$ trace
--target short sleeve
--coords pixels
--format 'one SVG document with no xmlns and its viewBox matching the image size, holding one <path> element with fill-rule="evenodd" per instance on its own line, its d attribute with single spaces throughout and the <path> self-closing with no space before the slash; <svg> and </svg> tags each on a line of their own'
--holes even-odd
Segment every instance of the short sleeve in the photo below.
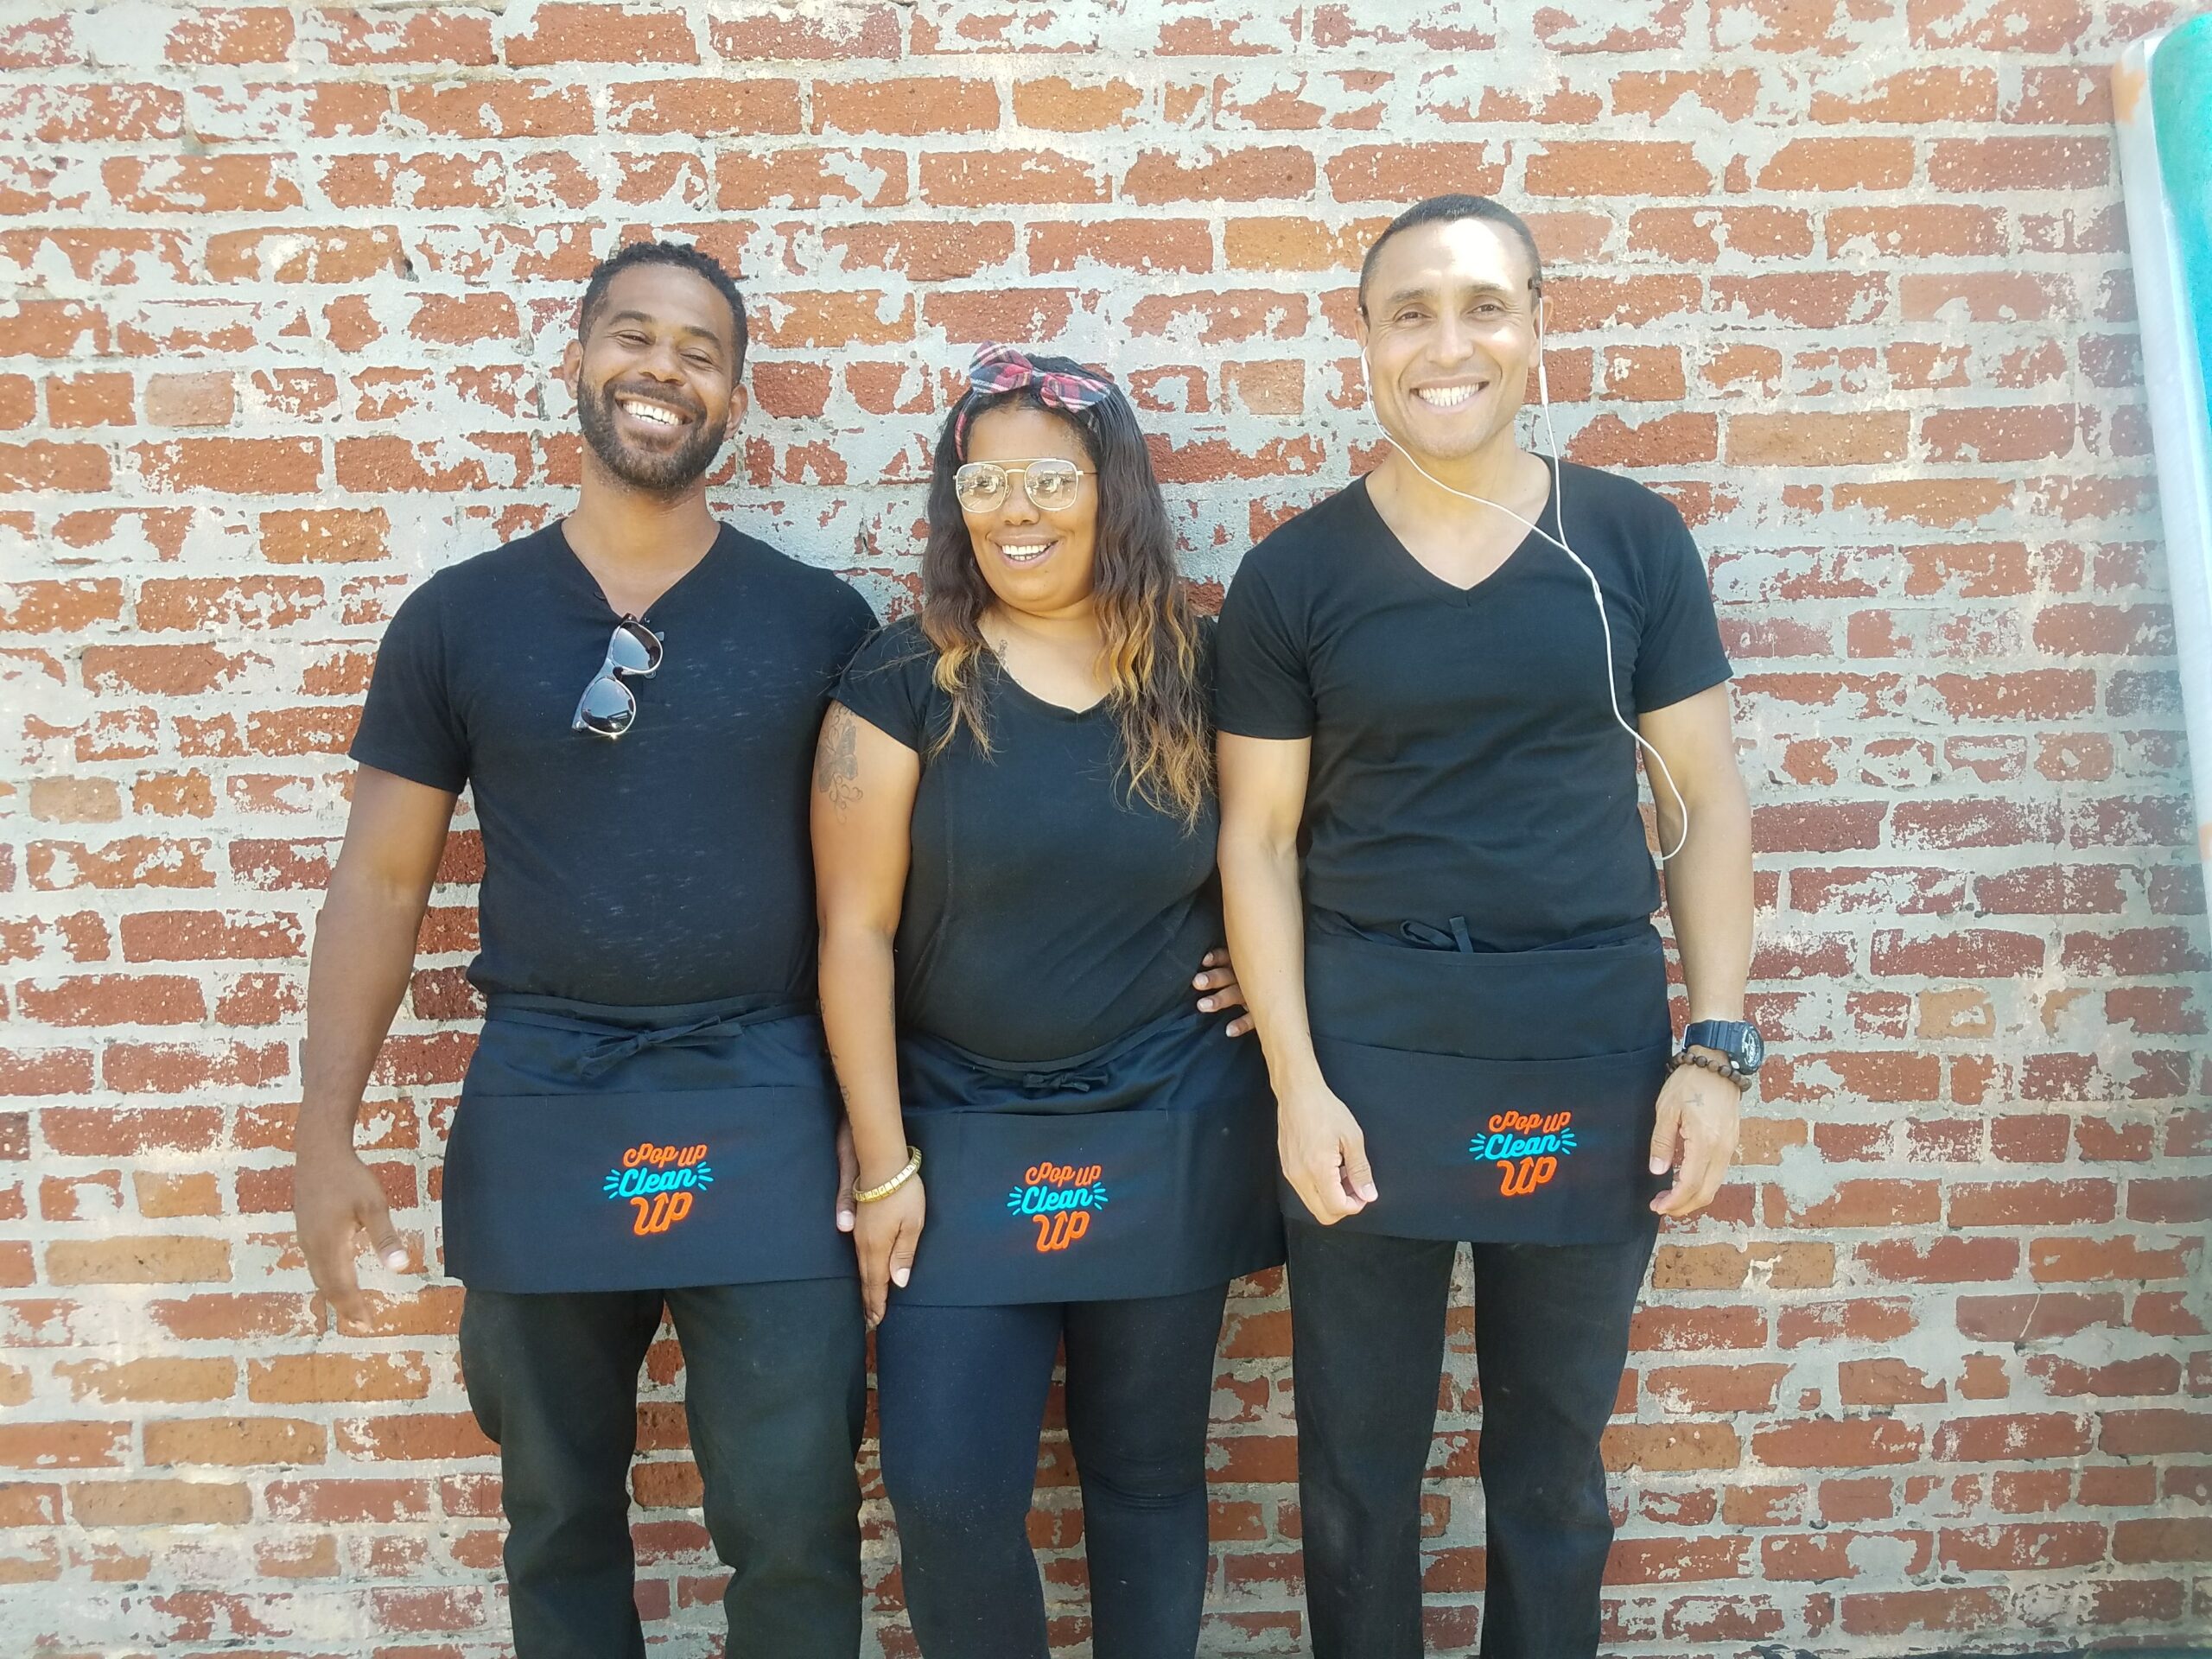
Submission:
<svg viewBox="0 0 2212 1659">
<path fill-rule="evenodd" d="M 1636 710 L 1644 714 L 1667 707 L 1729 679 L 1732 672 L 1719 634 L 1707 575 L 1701 556 L 1680 514 L 1667 505 L 1656 548 L 1647 566 L 1653 584 L 1638 643 L 1631 689 Z"/>
<path fill-rule="evenodd" d="M 859 648 L 879 627 L 878 620 L 872 607 L 865 598 L 855 589 L 840 582 L 841 594 L 837 621 L 839 638 L 837 660 L 841 669 L 849 664 Z"/>
<path fill-rule="evenodd" d="M 925 636 L 911 624 L 895 624 L 875 633 L 862 643 L 849 664 L 833 694 L 835 700 L 918 754 L 925 751 L 931 740 L 930 718 L 934 652 Z"/>
<path fill-rule="evenodd" d="M 347 753 L 355 762 L 456 795 L 467 784 L 470 772 L 469 749 L 446 672 L 441 586 L 435 577 L 407 597 L 387 626 L 378 651 L 359 727 Z"/>
<path fill-rule="evenodd" d="M 1214 708 L 1217 729 L 1233 735 L 1279 740 L 1310 738 L 1315 725 L 1314 701 L 1303 642 L 1287 625 L 1268 572 L 1249 563 L 1233 578 L 1224 602 L 1215 637 Z"/>
</svg>

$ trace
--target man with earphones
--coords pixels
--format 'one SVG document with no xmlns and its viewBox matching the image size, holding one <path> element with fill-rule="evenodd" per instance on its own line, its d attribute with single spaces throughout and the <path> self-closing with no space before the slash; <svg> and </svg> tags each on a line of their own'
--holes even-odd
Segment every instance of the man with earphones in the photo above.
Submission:
<svg viewBox="0 0 2212 1659">
<path fill-rule="evenodd" d="M 1752 918 L 1749 808 L 1734 757 L 1724 656 L 1702 562 L 1678 513 L 1637 483 L 1522 448 L 1515 420 L 1534 381 L 1546 428 L 1541 261 L 1527 226 L 1489 199 L 1448 194 L 1408 209 L 1376 238 L 1361 270 L 1359 328 L 1370 395 L 1389 448 L 1376 469 L 1277 530 L 1247 556 L 1230 590 L 1217 632 L 1222 868 L 1230 944 L 1279 1098 L 1307 1593 L 1316 1659 L 1413 1659 L 1422 1652 L 1420 1501 L 1437 1405 L 1451 1279 L 1459 1243 L 1471 1244 L 1487 1541 L 1482 1652 L 1492 1659 L 1587 1659 L 1599 1643 L 1599 1586 L 1612 1535 L 1599 1444 L 1619 1387 L 1631 1317 L 1662 1217 L 1688 1218 L 1711 1202 L 1736 1147 L 1739 1097 L 1763 1052 L 1743 1014 Z M 1651 920 L 1662 894 L 1637 796 L 1638 753 L 1646 756 L 1690 1021 L 1678 1049 L 1671 1035 L 1665 956 Z"/>
</svg>

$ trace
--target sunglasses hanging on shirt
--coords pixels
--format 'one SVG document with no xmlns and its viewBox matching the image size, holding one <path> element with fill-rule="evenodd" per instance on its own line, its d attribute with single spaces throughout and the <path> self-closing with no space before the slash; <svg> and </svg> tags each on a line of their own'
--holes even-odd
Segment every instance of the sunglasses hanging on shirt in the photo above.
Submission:
<svg viewBox="0 0 2212 1659">
<path fill-rule="evenodd" d="M 658 671 L 664 659 L 663 639 L 634 616 L 624 615 L 614 628 L 604 661 L 585 689 L 572 719 L 572 728 L 610 740 L 620 739 L 634 723 L 639 707 L 635 694 L 624 681 L 625 677 L 647 678 Z"/>
</svg>

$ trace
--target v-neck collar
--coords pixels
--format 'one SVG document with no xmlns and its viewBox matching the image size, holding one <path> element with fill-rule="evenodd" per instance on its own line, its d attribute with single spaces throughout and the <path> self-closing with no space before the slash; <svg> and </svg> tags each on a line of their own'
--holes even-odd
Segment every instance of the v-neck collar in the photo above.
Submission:
<svg viewBox="0 0 2212 1659">
<path fill-rule="evenodd" d="M 1105 707 L 1110 694 L 1103 692 L 1091 703 L 1078 709 L 1046 699 L 1022 683 L 995 650 L 986 640 L 982 653 L 988 657 L 997 676 L 1034 706 L 1053 715 L 1065 720 L 1078 721 L 1089 718 Z"/>
<path fill-rule="evenodd" d="M 1421 582 L 1462 606 L 1471 605 L 1478 595 L 1492 586 L 1526 555 L 1539 537 L 1535 531 L 1527 531 L 1508 555 L 1485 575 L 1465 588 L 1453 583 L 1435 572 L 1411 552 L 1372 499 L 1369 473 L 1357 480 L 1360 505 L 1373 520 L 1389 548 Z M 1535 523 L 1549 535 L 1559 535 L 1556 511 L 1559 474 L 1554 459 L 1539 454 L 1537 458 L 1546 465 L 1548 480 L 1547 494 Z"/>
<path fill-rule="evenodd" d="M 716 559 L 731 540 L 730 526 L 717 520 L 715 537 L 702 554 L 636 617 L 641 623 L 665 607 L 671 598 L 698 577 L 702 569 Z M 560 552 L 608 612 L 617 620 L 627 614 L 616 609 L 587 563 L 581 558 L 565 535 L 565 519 L 556 519 L 550 528 Z"/>
</svg>

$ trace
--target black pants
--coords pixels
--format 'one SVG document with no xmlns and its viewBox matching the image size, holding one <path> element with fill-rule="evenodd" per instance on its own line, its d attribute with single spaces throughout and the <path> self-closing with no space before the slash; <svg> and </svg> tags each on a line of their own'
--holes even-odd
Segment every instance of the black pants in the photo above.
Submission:
<svg viewBox="0 0 2212 1659">
<path fill-rule="evenodd" d="M 859 1299 L 849 1278 L 669 1290 L 664 1295 L 686 1361 L 685 1413 L 704 1488 L 704 1520 L 718 1554 L 734 1573 L 725 1594 L 729 1659 L 855 1659 L 861 1636 L 859 1491 L 855 1465 L 865 1405 L 865 1334 Z M 662 1292 L 518 1294 L 472 1289 L 465 1299 L 460 1342 L 467 1391 L 478 1423 L 500 1446 L 511 1609 L 518 1659 L 642 1659 L 645 1648 L 634 1605 L 628 1474 L 635 1448 L 639 1370 L 662 1319 Z"/>
<path fill-rule="evenodd" d="M 1431 1450 L 1455 1244 L 1326 1229 L 1300 1219 L 1289 1224 L 1289 1286 L 1306 1593 L 1316 1659 L 1419 1659 L 1422 1652 L 1419 1497 Z M 1478 1460 L 1487 1516 L 1486 1590 L 1480 1643 L 1484 1659 L 1591 1659 L 1599 1643 L 1599 1586 L 1613 1535 L 1599 1446 L 1625 1363 L 1630 1324 L 1656 1230 L 1647 1227 L 1629 1243 L 1594 1245 L 1473 1244 L 1475 1343 L 1483 1407 Z"/>
<path fill-rule="evenodd" d="M 1082 1491 L 1096 1659 L 1190 1659 L 1196 1648 L 1209 1566 L 1205 1459 L 1214 1363 L 1227 1286 L 1184 1294 L 1135 1300 L 963 1307 L 893 1304 L 876 1336 L 881 1471 L 897 1522 L 907 1609 L 924 1659 L 1048 1659 L 1046 1622 L 1037 1565 L 1027 1533 L 1042 1422 L 1056 1351 L 1065 1339 L 1067 1427 Z"/>
</svg>

